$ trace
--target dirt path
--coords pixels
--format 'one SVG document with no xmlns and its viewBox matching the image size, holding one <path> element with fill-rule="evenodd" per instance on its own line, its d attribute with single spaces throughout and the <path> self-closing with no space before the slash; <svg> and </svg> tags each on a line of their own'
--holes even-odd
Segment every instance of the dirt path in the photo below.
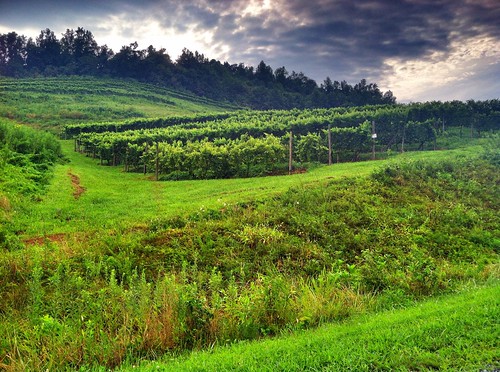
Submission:
<svg viewBox="0 0 500 372">
<path fill-rule="evenodd" d="M 86 191 L 85 187 L 81 186 L 80 182 L 80 178 L 69 170 L 68 174 L 71 180 L 72 185 L 74 190 L 73 195 L 75 199 L 77 199 Z"/>
<path fill-rule="evenodd" d="M 23 243 L 27 246 L 35 246 L 33 245 L 41 246 L 48 242 L 55 243 L 60 243 L 64 241 L 66 237 L 65 238 L 65 234 L 59 233 L 58 234 L 54 234 L 43 236 L 39 236 L 26 239 L 23 240 Z"/>
</svg>

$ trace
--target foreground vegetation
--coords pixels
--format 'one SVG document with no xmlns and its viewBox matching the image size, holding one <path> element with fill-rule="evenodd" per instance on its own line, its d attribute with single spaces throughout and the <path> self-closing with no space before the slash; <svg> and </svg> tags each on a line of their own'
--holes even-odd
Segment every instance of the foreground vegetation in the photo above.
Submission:
<svg viewBox="0 0 500 372">
<path fill-rule="evenodd" d="M 114 229 L 103 237 L 92 234 L 74 235 L 1 252 L 1 331 L 6 336 L 0 345 L 3 366 L 15 369 L 54 369 L 101 365 L 112 367 L 128 361 L 155 357 L 165 352 L 195 348 L 276 334 L 285 329 L 298 330 L 378 308 L 455 289 L 468 280 L 481 281 L 498 276 L 498 167 L 490 153 L 488 161 L 475 158 L 450 159 L 436 162 L 422 161 L 385 165 L 369 177 L 334 179 L 325 184 L 295 187 L 271 198 L 201 210 L 188 214 L 156 219 L 147 225 Z"/>
<path fill-rule="evenodd" d="M 62 151 L 60 145 L 52 135 L 21 126 L 14 126 L 8 121 L 0 119 L 0 247 L 6 247 L 12 245 L 12 231 L 8 226 L 13 214 L 17 213 L 35 200 L 39 200 L 51 180 L 54 164 L 62 160 Z"/>
<path fill-rule="evenodd" d="M 160 361 L 125 367 L 119 370 L 128 371 L 286 371 L 320 370 L 329 371 L 355 370 L 360 371 L 392 370 L 489 371 L 497 370 L 500 364 L 500 357 L 498 341 L 500 287 L 495 282 L 484 288 L 469 288 L 460 293 L 426 301 L 417 305 L 410 303 L 403 309 L 392 309 L 375 315 L 371 313 L 337 324 L 325 325 L 314 331 L 299 332 L 272 340 L 237 344 L 226 348 L 194 353 L 186 357 L 172 358 L 163 357 Z"/>
</svg>

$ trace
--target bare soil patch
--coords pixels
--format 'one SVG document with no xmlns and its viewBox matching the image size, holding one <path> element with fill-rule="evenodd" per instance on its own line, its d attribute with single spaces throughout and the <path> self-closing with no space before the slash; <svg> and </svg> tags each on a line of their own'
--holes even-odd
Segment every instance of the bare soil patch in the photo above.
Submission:
<svg viewBox="0 0 500 372">
<path fill-rule="evenodd" d="M 75 199 L 79 199 L 79 198 L 86 190 L 86 188 L 80 185 L 80 178 L 76 175 L 70 172 L 69 170 L 68 174 L 71 180 L 72 185 L 74 190 L 73 195 Z"/>
<path fill-rule="evenodd" d="M 26 246 L 32 246 L 39 245 L 37 246 L 43 245 L 47 242 L 56 243 L 60 243 L 65 240 L 65 234 L 59 233 L 58 234 L 54 234 L 42 236 L 33 237 L 28 239 L 24 239 L 23 242 Z"/>
</svg>

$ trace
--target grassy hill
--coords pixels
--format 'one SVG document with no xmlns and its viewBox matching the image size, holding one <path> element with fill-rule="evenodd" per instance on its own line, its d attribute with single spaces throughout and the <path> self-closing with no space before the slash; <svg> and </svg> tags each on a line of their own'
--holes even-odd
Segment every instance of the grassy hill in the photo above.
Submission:
<svg viewBox="0 0 500 372">
<path fill-rule="evenodd" d="M 455 368 L 458 353 L 465 352 L 465 368 L 489 368 L 498 361 L 490 324 L 497 314 L 499 228 L 498 145 L 493 142 L 487 154 L 481 148 L 491 140 L 439 137 L 437 146 L 448 150 L 385 155 L 385 160 L 319 166 L 301 174 L 240 179 L 154 182 L 148 174 L 123 172 L 123 167 L 97 166 L 98 160 L 73 152 L 73 143 L 13 125 L 16 121 L 54 130 L 62 124 L 88 120 L 124 119 L 127 115 L 146 116 L 225 110 L 229 107 L 144 85 L 120 81 L 68 78 L 40 80 L 1 80 L 1 144 L 0 183 L 0 335 L 0 367 L 9 370 L 46 370 L 114 368 L 165 355 L 169 358 L 193 350 L 299 331 L 299 335 L 282 344 L 242 344 L 211 361 L 197 356 L 185 366 L 175 361 L 159 368 L 212 368 L 214 362 L 231 370 L 235 353 L 258 363 L 266 363 L 280 369 L 361 367 L 387 369 Z M 316 326 L 411 303 L 442 293 L 453 293 L 468 283 L 490 283 L 490 288 L 429 304 L 404 314 L 386 313 L 375 319 L 355 318 L 361 337 L 345 331 L 352 323 L 309 333 Z M 372 348 L 346 349 L 328 335 L 337 331 L 349 344 L 376 345 Z M 304 348 L 332 344 L 332 353 L 307 354 Z M 475 328 L 470 337 L 459 338 L 464 329 Z M 258 359 L 261 347 L 272 351 Z M 62 150 L 65 160 L 54 160 Z M 404 352 L 402 360 L 396 355 L 401 348 Z"/>
<path fill-rule="evenodd" d="M 62 147 L 69 163 L 56 166 L 54 178 L 45 193 L 36 204 L 30 207 L 29 213 L 18 216 L 18 232 L 27 239 L 31 237 L 42 237 L 66 233 L 75 233 L 96 229 L 130 228 L 146 226 L 155 220 L 173 218 L 180 215 L 186 216 L 202 210 L 222 209 L 228 205 L 267 199 L 273 196 L 282 194 L 292 187 L 304 188 L 318 186 L 347 177 L 359 177 L 366 176 L 386 163 L 386 161 L 347 163 L 339 164 L 332 167 L 318 167 L 306 173 L 283 177 L 261 177 L 257 178 L 196 181 L 152 182 L 150 174 L 145 176 L 141 173 L 124 173 L 121 167 L 99 167 L 96 160 L 83 156 L 72 149 L 73 141 L 62 141 Z M 480 146 L 436 152 L 412 152 L 393 156 L 393 161 L 428 159 L 435 161 L 452 158 L 456 155 L 469 156 L 480 151 Z M 84 191 L 80 198 L 75 198 L 75 176 Z"/>
<path fill-rule="evenodd" d="M 0 78 L 0 117 L 45 128 L 60 129 L 64 124 L 86 122 L 95 122 L 135 118 L 162 117 L 172 115 L 212 112 L 234 110 L 235 106 L 207 99 L 188 93 L 155 86 L 150 84 L 143 84 L 133 80 L 108 79 L 70 76 L 72 77 L 38 78 L 12 79 L 6 78 Z"/>
</svg>

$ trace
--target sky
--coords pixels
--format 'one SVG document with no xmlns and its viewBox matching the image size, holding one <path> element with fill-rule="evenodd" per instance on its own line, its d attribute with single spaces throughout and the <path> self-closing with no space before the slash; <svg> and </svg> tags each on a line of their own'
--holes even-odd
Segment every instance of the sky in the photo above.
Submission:
<svg viewBox="0 0 500 372">
<path fill-rule="evenodd" d="M 261 60 L 275 69 L 284 65 L 288 72 L 302 72 L 320 85 L 327 76 L 334 80 L 355 84 L 364 78 L 369 82 L 377 83 L 382 91 L 391 90 L 399 103 L 437 100 L 500 99 L 500 0 L 183 0 L 79 0 L 0 0 L 0 33 L 15 32 L 35 39 L 42 29 L 49 28 L 60 38 L 66 30 L 81 27 L 92 32 L 99 45 L 107 45 L 117 52 L 125 45 L 138 42 L 140 50 L 152 45 L 157 49 L 164 48 L 174 61 L 184 48 L 202 53 L 207 57 L 230 63 L 242 63 L 256 67 Z"/>
</svg>

